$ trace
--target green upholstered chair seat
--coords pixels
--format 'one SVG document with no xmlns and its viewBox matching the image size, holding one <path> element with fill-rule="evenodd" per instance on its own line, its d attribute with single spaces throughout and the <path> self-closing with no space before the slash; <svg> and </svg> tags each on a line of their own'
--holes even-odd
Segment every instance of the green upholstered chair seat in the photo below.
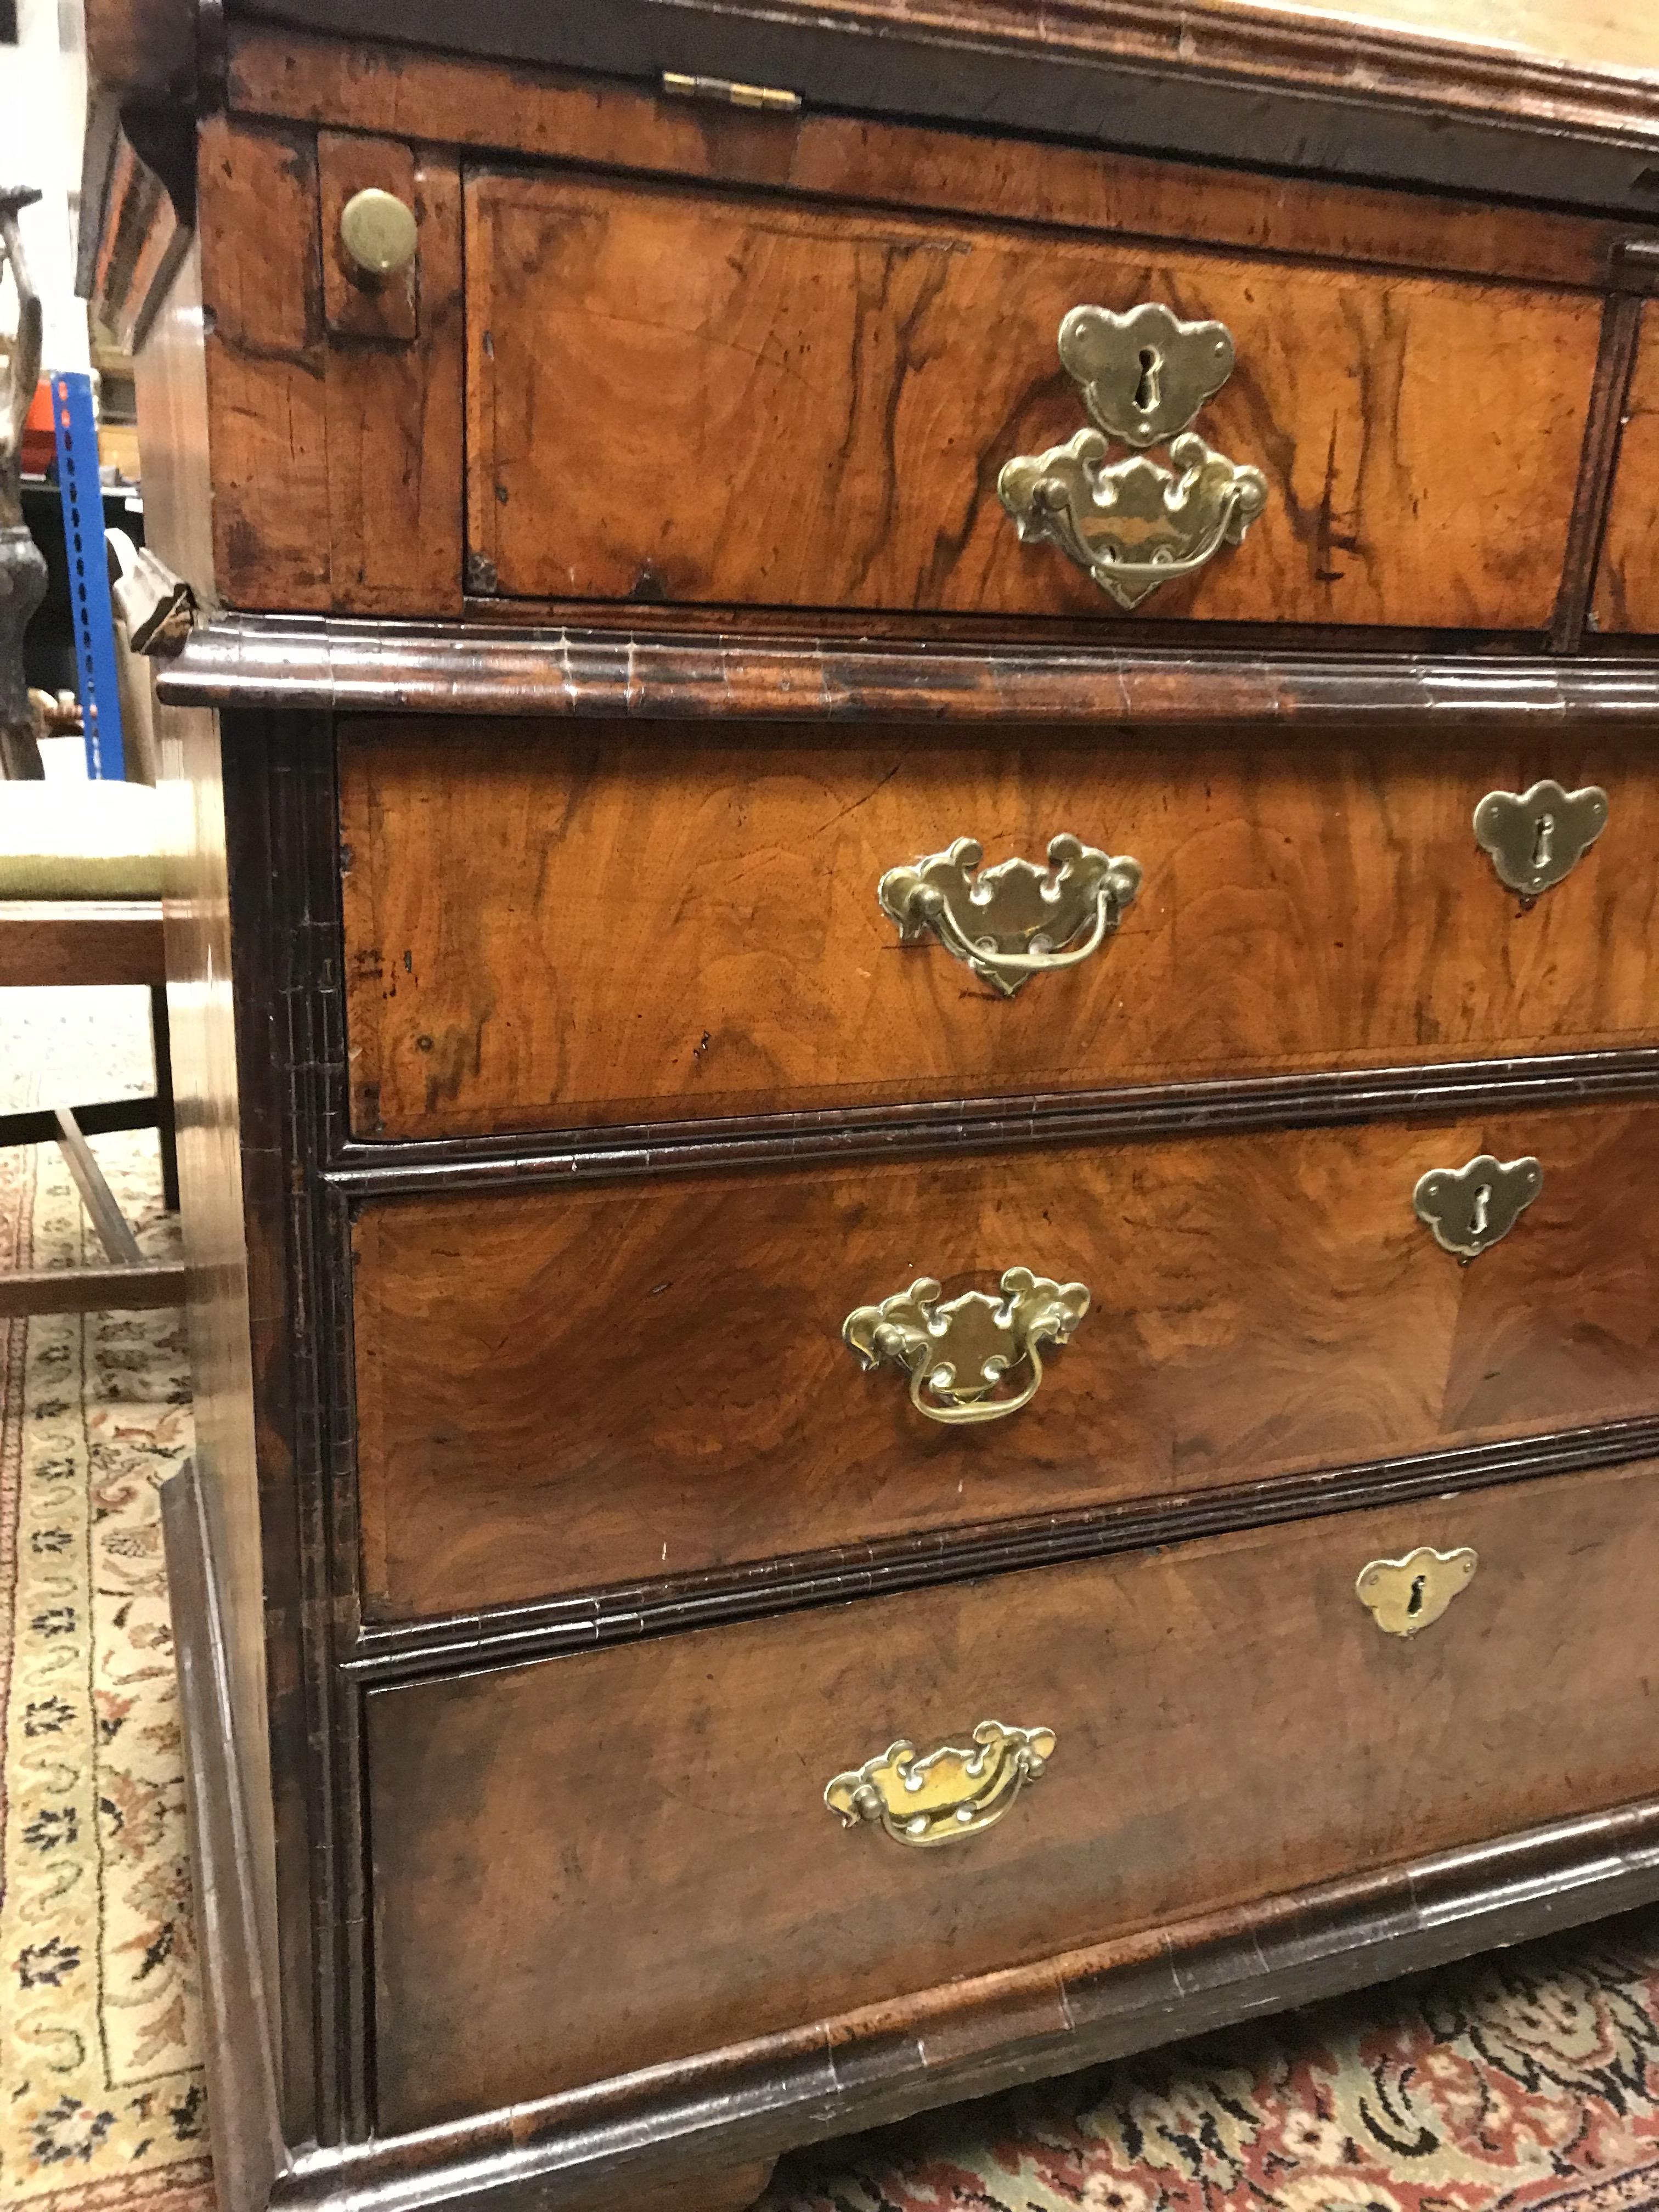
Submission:
<svg viewBox="0 0 1659 2212">
<path fill-rule="evenodd" d="M 138 783 L 50 779 L 43 782 L 0 781 L 0 900 L 157 899 L 162 895 L 161 797 L 154 787 Z"/>
</svg>

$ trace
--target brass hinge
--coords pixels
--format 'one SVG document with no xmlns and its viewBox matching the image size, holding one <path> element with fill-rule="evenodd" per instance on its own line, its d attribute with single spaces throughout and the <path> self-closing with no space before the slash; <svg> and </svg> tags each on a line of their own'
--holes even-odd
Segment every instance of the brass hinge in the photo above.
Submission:
<svg viewBox="0 0 1659 2212">
<path fill-rule="evenodd" d="M 773 112 L 791 112 L 799 111 L 803 104 L 799 94 L 785 88 L 757 85 L 713 77 L 663 71 L 660 88 L 665 94 L 683 98 L 710 100 L 726 105 Z"/>
</svg>

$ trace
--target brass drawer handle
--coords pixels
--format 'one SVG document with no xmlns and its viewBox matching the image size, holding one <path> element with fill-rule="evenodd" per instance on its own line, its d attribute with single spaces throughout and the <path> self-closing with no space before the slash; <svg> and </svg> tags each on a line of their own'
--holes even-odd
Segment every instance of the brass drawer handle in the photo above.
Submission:
<svg viewBox="0 0 1659 2212">
<path fill-rule="evenodd" d="M 1183 322 L 1162 304 L 1144 303 L 1121 314 L 1097 306 L 1073 307 L 1059 325 L 1060 362 L 1079 386 L 1093 423 L 1061 446 L 1007 460 L 999 476 L 998 492 L 1024 543 L 1050 542 L 1074 560 L 1118 605 L 1132 610 L 1162 583 L 1199 569 L 1226 544 L 1238 545 L 1266 505 L 1268 484 L 1258 469 L 1232 463 L 1188 428 L 1201 408 L 1225 383 L 1234 366 L 1234 341 L 1219 321 Z M 1131 458 L 1108 462 L 1113 436 L 1135 449 Z M 1173 468 L 1146 458 L 1144 448 L 1164 443 Z"/>
<path fill-rule="evenodd" d="M 1015 1267 L 1002 1274 L 1000 1297 L 973 1290 L 940 1305 L 940 1283 L 925 1277 L 877 1305 L 860 1306 L 846 1317 L 841 1334 L 867 1371 L 885 1362 L 908 1371 L 911 1404 L 927 1418 L 945 1424 L 977 1424 L 1010 1416 L 1030 1402 L 1042 1380 L 1042 1345 L 1064 1346 L 1089 1308 L 1090 1292 L 1082 1283 L 1059 1284 Z M 1005 1377 L 1024 1364 L 1027 1371 L 1023 1384 L 1011 1396 L 998 1395 Z"/>
<path fill-rule="evenodd" d="M 1371 1560 L 1359 1573 L 1355 1586 L 1357 1595 L 1384 1633 L 1408 1638 L 1437 1620 L 1473 1578 L 1478 1565 L 1478 1553 L 1467 1547 L 1443 1553 L 1429 1547 L 1419 1547 L 1401 1559 Z"/>
<path fill-rule="evenodd" d="M 1542 1189 L 1541 1164 L 1531 1155 L 1505 1164 L 1484 1152 L 1459 1170 L 1435 1169 L 1424 1174 L 1414 1186 L 1413 1205 L 1419 1218 L 1429 1227 L 1441 1247 L 1458 1257 L 1465 1265 L 1507 1235 Z"/>
<path fill-rule="evenodd" d="M 1529 901 L 1561 881 L 1571 870 L 1607 825 L 1609 801 L 1605 789 L 1593 785 L 1569 793 L 1555 781 L 1545 778 L 1521 794 L 1497 790 L 1484 796 L 1474 811 L 1474 831 L 1478 844 L 1490 855 L 1499 881 Z"/>
<path fill-rule="evenodd" d="M 824 1803 L 849 1829 L 863 1822 L 878 1825 L 896 1842 L 927 1849 L 985 1831 L 1002 1818 L 1026 1784 L 1039 1779 L 1056 1747 L 1055 1735 L 1048 1728 L 1017 1728 L 987 1719 L 973 1729 L 971 1750 L 946 1746 L 920 1758 L 913 1743 L 902 1738 L 860 1768 L 836 1776 L 824 1789 Z"/>
<path fill-rule="evenodd" d="M 972 838 L 958 838 L 946 849 L 887 872 L 877 887 L 880 907 L 899 927 L 902 943 L 915 944 L 932 932 L 951 953 L 1002 994 L 1012 997 L 1033 975 L 1075 966 L 1093 954 L 1136 898 L 1143 876 L 1139 863 L 1127 856 L 1110 856 L 1063 832 L 1048 843 L 1048 867 L 1017 857 L 981 870 L 982 846 Z"/>
</svg>

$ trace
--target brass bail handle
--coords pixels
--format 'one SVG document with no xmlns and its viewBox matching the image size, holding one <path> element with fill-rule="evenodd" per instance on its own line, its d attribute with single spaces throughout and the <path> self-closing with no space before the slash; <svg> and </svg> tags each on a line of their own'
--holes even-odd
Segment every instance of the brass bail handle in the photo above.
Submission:
<svg viewBox="0 0 1659 2212">
<path fill-rule="evenodd" d="M 970 939 L 960 930 L 943 891 L 933 886 L 924 887 L 915 902 L 915 911 L 933 927 L 943 944 L 957 959 L 977 969 L 993 970 L 1003 976 L 1023 975 L 1075 967 L 1096 952 L 1116 920 L 1110 887 L 1103 884 L 1097 893 L 1094 924 L 1084 943 L 1066 949 L 1030 951 L 1003 951 Z"/>
<path fill-rule="evenodd" d="M 1121 313 L 1093 304 L 1073 307 L 1058 326 L 1060 363 L 1075 382 L 1091 423 L 1060 446 L 1007 459 L 998 476 L 998 494 L 1024 544 L 1048 543 L 1076 562 L 1116 605 L 1131 611 L 1164 582 L 1194 574 L 1228 545 L 1239 545 L 1267 505 L 1269 487 L 1262 473 L 1212 448 L 1189 426 L 1231 374 L 1236 356 L 1232 334 L 1218 321 L 1185 322 L 1162 303 L 1144 302 Z M 1114 439 L 1131 449 L 1126 458 L 1109 459 Z M 1146 449 L 1162 444 L 1169 464 L 1150 459 Z"/>
<path fill-rule="evenodd" d="M 1095 955 L 1139 895 L 1143 871 L 1133 856 L 1110 854 L 1065 830 L 1049 840 L 1046 865 L 1018 856 L 983 868 L 983 847 L 973 837 L 960 837 L 943 849 L 886 872 L 877 886 L 882 911 L 898 926 L 902 944 L 916 945 L 931 936 L 1003 997 L 1012 997 L 1036 975 L 1073 968 Z"/>
<path fill-rule="evenodd" d="M 855 1308 L 842 1325 L 842 1336 L 867 1371 L 886 1364 L 908 1373 L 909 1403 L 927 1419 L 946 1425 L 978 1425 L 1009 1417 L 1030 1403 L 1043 1380 L 1042 1346 L 1064 1345 L 1089 1310 L 1090 1292 L 1081 1283 L 1060 1284 L 1017 1267 L 1003 1273 L 998 1296 L 974 1290 L 943 1303 L 939 1281 L 924 1277 L 878 1304 Z M 1024 1364 L 1025 1377 L 1012 1395 L 1000 1395 L 1004 1379 Z"/>
<path fill-rule="evenodd" d="M 1018 1727 L 985 1719 L 974 1727 L 968 1746 L 945 1745 L 923 1756 L 908 1739 L 900 1739 L 859 1768 L 834 1776 L 823 1792 L 825 1806 L 849 1829 L 866 1824 L 878 1827 L 896 1843 L 916 1848 L 934 1848 L 985 1831 L 1002 1819 L 1024 1789 L 1042 1777 L 1056 1747 L 1055 1732 L 1045 1727 Z"/>
</svg>

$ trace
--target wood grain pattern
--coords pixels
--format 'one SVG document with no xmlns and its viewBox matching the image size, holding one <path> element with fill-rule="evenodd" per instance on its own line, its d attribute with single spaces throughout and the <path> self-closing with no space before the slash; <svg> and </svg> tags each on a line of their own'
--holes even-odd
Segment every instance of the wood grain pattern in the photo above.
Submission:
<svg viewBox="0 0 1659 2212">
<path fill-rule="evenodd" d="M 418 229 L 414 301 L 403 295 L 414 329 L 402 343 L 403 315 L 382 341 L 366 330 L 358 342 L 342 335 L 328 349 L 325 369 L 328 439 L 331 585 L 334 607 L 360 613 L 459 612 L 461 605 L 462 343 L 460 179 L 454 160 L 437 151 L 403 149 Z M 355 190 L 378 173 L 386 155 L 379 141 L 351 141 L 355 160 L 348 169 L 330 154 L 324 167 L 324 185 Z M 323 135 L 325 153 L 338 143 L 337 134 Z"/>
<path fill-rule="evenodd" d="M 216 114 L 201 124 L 198 154 L 201 263 L 212 477 L 211 505 L 216 582 L 232 605 L 325 609 L 331 605 L 327 421 L 321 347 L 323 315 L 315 144 L 308 134 L 245 124 Z"/>
<path fill-rule="evenodd" d="M 339 271 L 325 281 L 317 140 L 308 133 L 216 118 L 204 121 L 200 172 L 214 543 L 218 586 L 230 605 L 254 609 L 341 609 L 380 615 L 460 610 L 461 380 L 459 178 L 451 157 L 356 141 L 345 156 L 337 134 L 326 134 L 331 210 L 353 175 L 409 172 L 419 228 L 417 336 L 370 328 L 337 297 L 330 331 L 329 286 L 343 294 Z"/>
<path fill-rule="evenodd" d="M 1659 506 L 1659 310 L 1644 303 L 1633 368 L 1624 407 L 1622 435 L 1594 594 L 1595 626 L 1607 634 L 1659 632 L 1659 526 L 1656 526 L 1656 507 Z"/>
<path fill-rule="evenodd" d="M 390 46 L 369 54 L 359 45 L 240 25 L 233 27 L 228 86 L 232 106 L 247 113 L 638 173 L 776 189 L 830 199 L 985 216 L 1108 235 L 1203 240 L 1206 245 L 1597 288 L 1615 241 L 1642 229 L 1640 223 L 1335 182 L 1262 175 L 1037 140 L 813 111 L 787 116 L 685 104 L 626 82 Z"/>
<path fill-rule="evenodd" d="M 376 1940 L 378 2092 L 384 2125 L 408 2128 L 537 2096 L 1158 1923 L 1631 1797 L 1654 1783 L 1645 1595 L 1656 1567 L 1655 1466 L 991 1581 L 377 1693 L 368 1699 Z M 935 1851 L 910 1851 L 867 1830 L 842 1831 L 819 1802 L 825 1782 L 903 1735 L 930 1749 L 988 1717 L 1057 1731 L 1049 1771 L 992 1831 Z M 1478 1574 L 1443 1620 L 1411 1641 L 1382 1635 L 1353 1595 L 1359 1567 L 1421 1543 L 1477 1549 Z"/>
<path fill-rule="evenodd" d="M 160 901 L 25 901 L 0 899 L 0 988 L 63 987 L 96 982 L 113 985 L 150 986 L 166 980 L 162 914 Z"/>
<path fill-rule="evenodd" d="M 363 1206 L 356 1222 L 356 1360 L 365 1607 L 373 1616 L 459 1613 L 645 1576 L 1179 1491 L 1655 1411 L 1659 1405 L 1659 1307 L 1644 1194 L 1659 1157 L 1659 1108 L 1565 1109 L 1486 1120 L 885 1163 Z M 1024 1412 L 976 1430 L 940 1426 L 915 1413 L 896 1369 L 864 1373 L 839 1337 L 846 1314 L 933 1274 L 947 1292 L 991 1288 L 1011 1265 L 1091 1286 L 1093 1308 Z M 1544 1162 L 1544 1192 L 1511 1235 L 1466 1270 L 1435 1244 L 1410 1205 L 1418 1176 L 1486 1151 Z"/>
<path fill-rule="evenodd" d="M 1536 629 L 1548 624 L 1559 587 L 1601 322 L 1595 302 L 1578 295 L 1070 241 L 1006 230 L 484 172 L 467 181 L 468 544 L 506 595 L 1108 616 L 1104 595 L 1053 547 L 1021 546 L 994 488 L 1003 461 L 1061 441 L 1085 422 L 1075 387 L 1058 367 L 1054 334 L 1072 305 L 1164 300 L 1183 316 L 1218 316 L 1234 332 L 1239 367 L 1202 416 L 1208 442 L 1266 471 L 1273 495 L 1247 543 L 1145 603 L 1154 617 Z M 1446 392 L 1478 382 L 1507 395 L 1472 440 Z"/>
<path fill-rule="evenodd" d="M 945 1098 L 1648 1042 L 1656 1037 L 1647 947 L 1659 917 L 1647 854 L 1659 842 L 1659 774 L 1644 738 L 1578 734 L 1369 738 L 1267 748 L 1248 730 L 1180 735 L 1004 731 L 987 744 L 913 726 L 866 734 L 795 726 L 572 729 L 363 720 L 341 726 L 341 834 L 353 1129 L 364 1139 L 430 1137 Z M 1002 999 L 933 940 L 907 947 L 875 897 L 884 872 L 972 835 L 992 861 L 1020 853 L 1040 861 L 1060 830 L 1141 862 L 1145 883 L 1116 934 L 1091 961 Z M 1610 789 L 1610 826 L 1571 876 L 1528 911 L 1502 886 L 1470 830 L 1474 805 L 1490 789 L 1524 790 L 1543 774 Z"/>
</svg>

